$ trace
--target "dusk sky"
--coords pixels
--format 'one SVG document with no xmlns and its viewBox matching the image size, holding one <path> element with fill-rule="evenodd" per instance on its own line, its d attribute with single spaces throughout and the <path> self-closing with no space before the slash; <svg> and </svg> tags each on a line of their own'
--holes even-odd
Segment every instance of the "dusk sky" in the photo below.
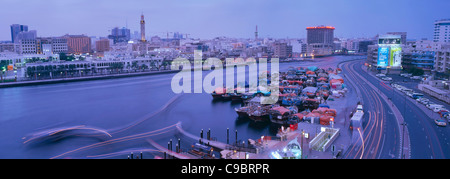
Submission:
<svg viewBox="0 0 450 179">
<path fill-rule="evenodd" d="M 255 26 L 258 25 L 260 37 L 288 38 L 306 38 L 306 27 L 310 26 L 325 25 L 336 27 L 335 36 L 347 38 L 364 37 L 370 37 L 388 32 L 407 32 L 410 39 L 432 38 L 434 21 L 450 17 L 450 0 L 289 0 L 156 0 L 37 0 L 1 0 L 0 11 L 0 40 L 11 40 L 10 31 L 10 24 L 21 24 L 28 25 L 30 30 L 37 30 L 37 34 L 42 37 L 53 36 L 60 36 L 66 34 L 82 34 L 101 37 L 107 36 L 112 28 L 128 26 L 132 31 L 139 31 L 139 23 L 141 12 L 145 15 L 147 36 L 157 35 L 164 38 L 167 31 L 174 32 L 188 33 L 192 37 L 206 39 L 221 36 L 250 38 L 254 37 Z"/>
</svg>

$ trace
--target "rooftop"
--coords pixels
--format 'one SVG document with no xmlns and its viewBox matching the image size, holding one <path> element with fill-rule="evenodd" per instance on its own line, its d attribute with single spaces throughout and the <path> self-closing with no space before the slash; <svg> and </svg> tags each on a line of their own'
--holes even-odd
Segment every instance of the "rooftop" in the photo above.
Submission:
<svg viewBox="0 0 450 179">
<path fill-rule="evenodd" d="M 328 26 L 318 26 L 314 27 L 309 27 L 305 28 L 308 30 L 315 29 L 330 29 L 334 30 L 335 28 L 336 27 Z"/>
</svg>

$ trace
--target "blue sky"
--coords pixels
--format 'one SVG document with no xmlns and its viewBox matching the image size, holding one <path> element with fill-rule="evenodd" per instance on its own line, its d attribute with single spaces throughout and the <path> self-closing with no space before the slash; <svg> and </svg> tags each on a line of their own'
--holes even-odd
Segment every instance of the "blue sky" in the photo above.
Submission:
<svg viewBox="0 0 450 179">
<path fill-rule="evenodd" d="M 140 13 L 144 13 L 146 20 L 146 30 L 147 36 L 157 35 L 165 37 L 167 31 L 189 33 L 191 37 L 206 38 L 211 38 L 219 36 L 250 38 L 254 36 L 255 26 L 258 25 L 260 37 L 288 38 L 306 38 L 305 28 L 309 26 L 327 25 L 336 27 L 335 36 L 348 38 L 361 37 L 372 37 L 378 34 L 396 31 L 407 31 L 409 39 L 432 38 L 434 21 L 439 19 L 450 18 L 450 0 L 132 0 L 9 0 L 1 0 L 0 13 L 0 40 L 10 40 L 10 25 L 15 23 L 28 25 L 30 30 L 37 30 L 38 36 L 58 36 L 66 34 L 86 34 L 90 36 L 107 36 L 113 27 L 122 27 L 128 25 L 132 32 L 139 30 Z"/>
</svg>

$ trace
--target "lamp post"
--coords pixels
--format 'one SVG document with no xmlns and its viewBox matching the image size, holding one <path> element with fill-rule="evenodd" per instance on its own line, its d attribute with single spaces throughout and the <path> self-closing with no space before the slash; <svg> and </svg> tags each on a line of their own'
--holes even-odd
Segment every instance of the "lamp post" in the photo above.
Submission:
<svg viewBox="0 0 450 179">
<path fill-rule="evenodd" d="M 404 126 L 402 128 L 402 140 L 401 153 L 401 157 L 400 155 L 401 159 L 405 158 L 403 156 L 404 145 L 404 142 L 405 138 L 404 140 L 405 126 L 407 125 L 406 122 L 404 122 L 400 125 Z"/>
<path fill-rule="evenodd" d="M 303 139 L 304 135 L 304 131 L 302 128 L 302 131 L 301 136 L 302 134 L 301 141 L 301 149 L 303 152 L 304 147 L 303 146 Z M 303 155 L 300 157 L 303 158 Z"/>
</svg>

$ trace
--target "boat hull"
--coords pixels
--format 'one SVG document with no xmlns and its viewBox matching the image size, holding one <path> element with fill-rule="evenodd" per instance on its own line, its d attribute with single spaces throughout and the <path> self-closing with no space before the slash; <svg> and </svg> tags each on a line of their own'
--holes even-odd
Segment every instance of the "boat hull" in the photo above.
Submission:
<svg viewBox="0 0 450 179">
<path fill-rule="evenodd" d="M 222 99 L 222 94 L 212 94 L 213 99 Z"/>
<path fill-rule="evenodd" d="M 252 121 L 259 122 L 267 122 L 269 119 L 269 115 L 250 115 L 248 116 Z"/>
<path fill-rule="evenodd" d="M 241 111 L 236 111 L 236 113 L 237 113 L 239 118 L 248 118 L 249 116 L 247 112 Z"/>
</svg>

